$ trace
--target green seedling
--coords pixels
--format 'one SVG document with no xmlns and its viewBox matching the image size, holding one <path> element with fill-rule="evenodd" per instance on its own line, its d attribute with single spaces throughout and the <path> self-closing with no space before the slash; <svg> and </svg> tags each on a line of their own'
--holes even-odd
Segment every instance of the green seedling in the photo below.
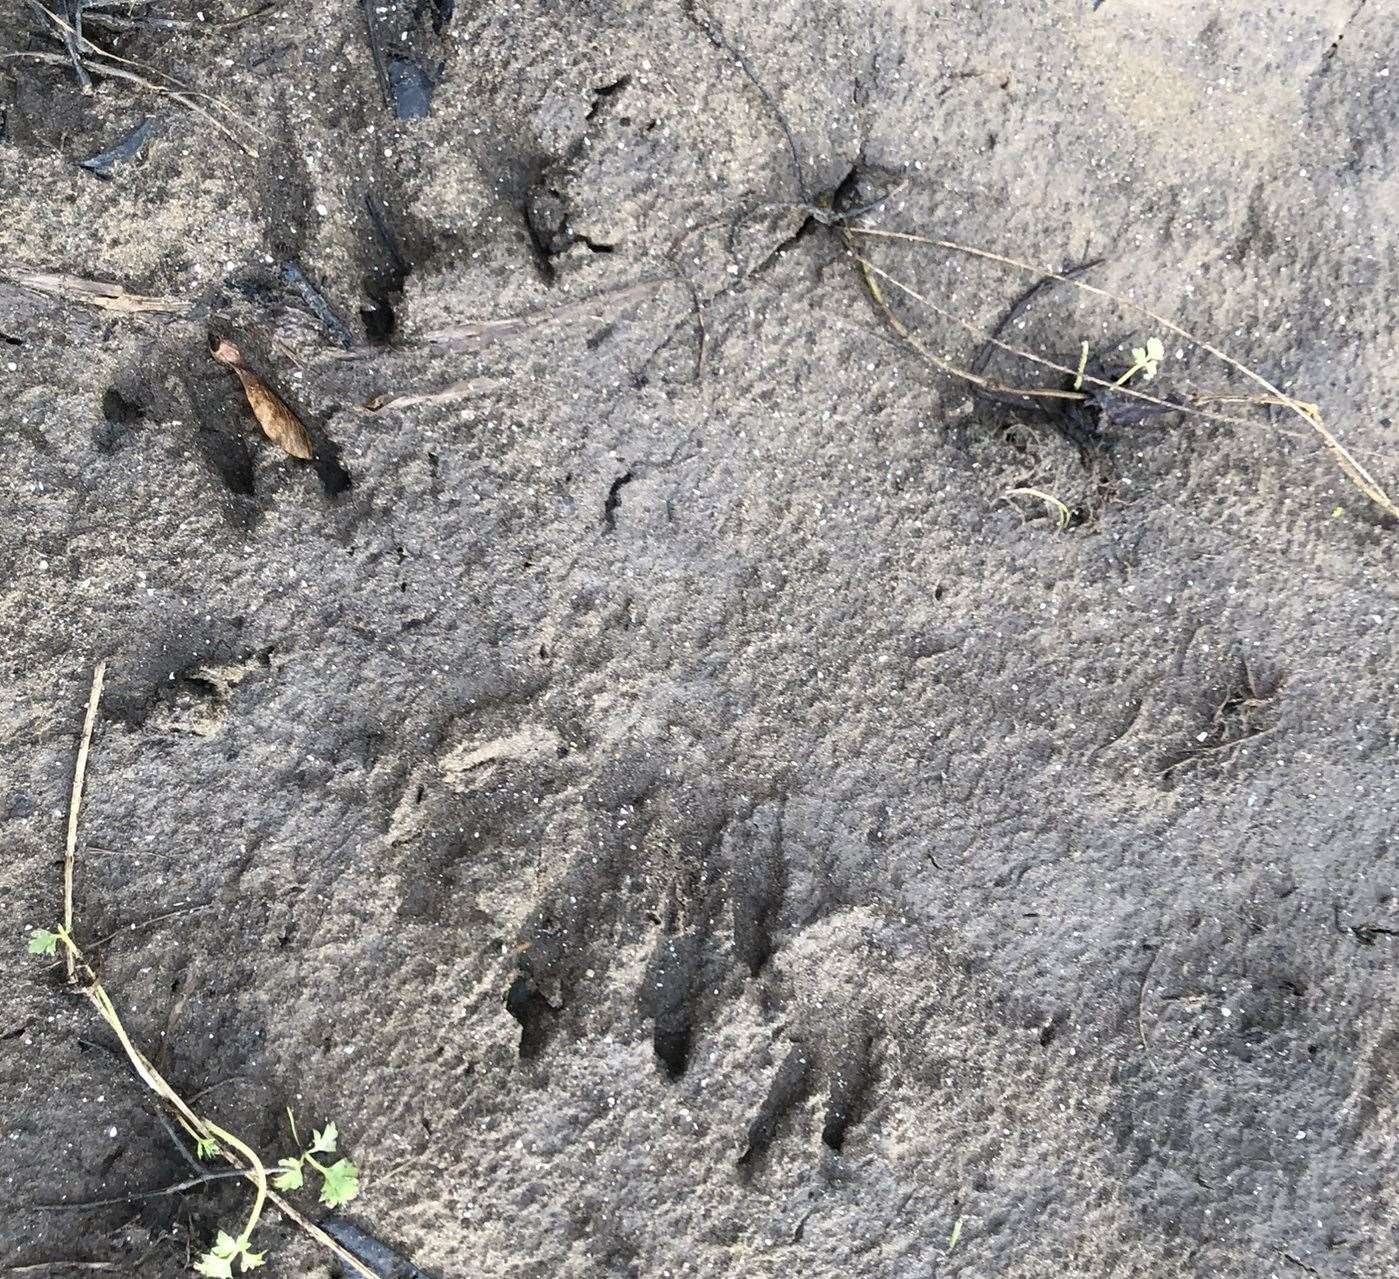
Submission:
<svg viewBox="0 0 1399 1279">
<path fill-rule="evenodd" d="M 1156 376 L 1159 365 L 1165 358 L 1165 348 L 1158 338 L 1152 337 L 1147 340 L 1144 348 L 1132 348 L 1133 364 L 1115 381 L 1114 386 L 1122 386 L 1135 376 L 1140 375 L 1143 381 L 1150 381 Z"/>
<path fill-rule="evenodd" d="M 33 929 L 28 937 L 27 946 L 28 953 L 34 955 L 54 955 L 58 944 L 64 933 L 61 924 L 57 932 L 41 928 Z"/>
<path fill-rule="evenodd" d="M 284 1158 L 278 1161 L 278 1171 L 273 1175 L 272 1183 L 278 1190 L 289 1191 L 301 1189 L 305 1183 L 305 1168 L 307 1164 L 321 1176 L 320 1202 L 327 1207 L 336 1207 L 353 1199 L 359 1191 L 359 1175 L 357 1166 L 347 1157 L 342 1157 L 330 1164 L 323 1164 L 315 1156 L 337 1153 L 338 1129 L 333 1121 L 322 1129 L 313 1131 L 311 1144 L 296 1158 Z M 292 1112 L 289 1107 L 287 1113 L 294 1140 L 299 1149 L 302 1145 Z"/>
<path fill-rule="evenodd" d="M 247 1234 L 236 1239 L 220 1229 L 212 1249 L 200 1257 L 194 1267 L 195 1272 L 211 1279 L 232 1279 L 234 1262 L 239 1261 L 241 1271 L 245 1272 L 264 1265 L 265 1253 L 255 1253 L 249 1250 Z"/>
</svg>

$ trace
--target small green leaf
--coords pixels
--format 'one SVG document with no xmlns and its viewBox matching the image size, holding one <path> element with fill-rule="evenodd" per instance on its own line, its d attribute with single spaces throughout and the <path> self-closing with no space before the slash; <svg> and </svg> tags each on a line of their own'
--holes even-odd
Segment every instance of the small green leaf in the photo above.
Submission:
<svg viewBox="0 0 1399 1279">
<path fill-rule="evenodd" d="M 1134 364 L 1138 366 L 1145 366 L 1148 362 L 1148 355 L 1146 350 L 1142 348 L 1132 348 L 1131 353 Z"/>
<path fill-rule="evenodd" d="M 243 1272 L 261 1267 L 265 1262 L 265 1252 L 256 1253 L 249 1251 L 245 1247 L 241 1255 L 240 1266 Z"/>
<path fill-rule="evenodd" d="M 338 1130 L 336 1125 L 332 1120 L 323 1130 L 313 1130 L 313 1142 L 310 1148 L 312 1153 L 335 1153 L 337 1148 Z"/>
<path fill-rule="evenodd" d="M 1145 353 L 1148 361 L 1154 364 L 1164 360 L 1166 353 L 1162 343 L 1158 338 L 1152 337 L 1147 339 Z"/>
<path fill-rule="evenodd" d="M 349 1159 L 343 1158 L 322 1170 L 323 1182 L 320 1195 L 320 1202 L 329 1207 L 334 1207 L 351 1200 L 359 1193 L 358 1168 Z"/>
<path fill-rule="evenodd" d="M 47 929 L 37 928 L 30 933 L 27 942 L 28 953 L 35 955 L 51 955 L 55 953 L 59 938 L 58 934 Z"/>
<path fill-rule="evenodd" d="M 195 1268 L 196 1272 L 211 1279 L 232 1279 L 233 1274 L 232 1263 L 244 1250 L 243 1242 L 220 1230 L 213 1248 L 201 1257 Z"/>
<path fill-rule="evenodd" d="M 950 1234 L 948 1241 L 948 1252 L 952 1251 L 956 1247 L 961 1235 L 964 1217 L 959 1215 Z"/>
<path fill-rule="evenodd" d="M 304 1183 L 304 1176 L 301 1159 L 284 1158 L 279 1161 L 278 1165 L 281 1170 L 274 1175 L 271 1180 L 273 1185 L 276 1189 L 290 1191 L 300 1189 Z"/>
</svg>

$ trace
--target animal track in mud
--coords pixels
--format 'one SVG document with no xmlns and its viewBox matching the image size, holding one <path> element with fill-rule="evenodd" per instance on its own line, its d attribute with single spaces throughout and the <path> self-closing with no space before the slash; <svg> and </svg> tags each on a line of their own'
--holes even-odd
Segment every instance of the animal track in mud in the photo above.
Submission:
<svg viewBox="0 0 1399 1279">
<path fill-rule="evenodd" d="M 196 444 L 202 457 L 213 473 L 230 493 L 238 497 L 256 497 L 256 487 L 252 453 L 247 443 L 242 437 L 223 430 L 201 426 L 196 435 Z"/>
<path fill-rule="evenodd" d="M 251 674 L 270 665 L 271 649 L 240 660 L 206 663 L 188 667 L 171 675 L 168 687 L 162 690 L 147 719 L 147 725 L 156 732 L 211 737 L 221 730 L 228 717 L 234 692 Z"/>
<path fill-rule="evenodd" d="M 772 952 L 773 940 L 773 923 L 781 909 L 785 894 L 785 868 L 783 860 L 781 814 L 779 810 L 769 828 L 734 852 L 731 894 L 735 951 L 753 978 L 758 977 Z"/>
<path fill-rule="evenodd" d="M 766 1096 L 748 1127 L 745 1148 L 738 1160 L 739 1166 L 748 1170 L 761 1161 L 774 1141 L 783 1118 L 807 1096 L 811 1072 L 811 1062 L 805 1045 L 798 1043 L 789 1050 L 773 1078 Z"/>
<path fill-rule="evenodd" d="M 838 903 L 823 845 L 794 847 L 784 831 L 784 800 L 733 799 L 724 785 L 675 781 L 681 768 L 653 743 L 594 741 L 581 711 L 563 704 L 544 682 L 528 683 L 474 699 L 470 709 L 447 719 L 424 760 L 396 782 L 399 798 L 385 835 L 399 853 L 401 914 L 429 923 L 452 921 L 491 931 L 490 897 L 525 851 L 543 881 L 533 908 L 514 938 L 497 940 L 512 951 L 498 997 L 518 1028 L 516 1050 L 521 1063 L 548 1065 L 552 1051 L 587 1039 L 597 1018 L 619 1006 L 609 976 L 631 986 L 633 997 L 624 1016 L 649 1039 L 656 1071 L 674 1081 L 688 1071 L 696 1046 L 750 990 L 776 1023 L 784 979 L 765 970 L 790 937 Z M 862 1015 L 833 1035 L 812 1032 L 776 1078 L 749 1126 L 742 1166 L 759 1166 L 790 1111 L 818 1085 L 826 1089 L 821 1135 L 825 1148 L 838 1151 L 865 1113 L 876 1043 Z M 534 862 L 548 829 L 566 809 L 570 830 L 567 860 Z"/>
<path fill-rule="evenodd" d="M 1271 715 L 1283 683 L 1281 674 L 1266 682 L 1258 677 L 1246 658 L 1240 654 L 1236 673 L 1228 684 L 1208 697 L 1216 706 L 1210 718 L 1195 732 L 1190 740 L 1167 752 L 1159 762 L 1158 778 L 1168 790 L 1180 772 L 1224 768 L 1233 762 L 1246 744 L 1271 735 L 1277 727 L 1276 717 Z"/>
<path fill-rule="evenodd" d="M 830 1084 L 821 1139 L 830 1148 L 838 1152 L 842 1151 L 847 1130 L 863 1116 L 871 1077 L 874 1036 L 865 1026 L 859 1025 L 852 1030 L 845 1044 L 833 1058 L 830 1068 Z"/>
<path fill-rule="evenodd" d="M 542 900 L 523 930 L 504 1007 L 520 1026 L 519 1055 L 523 1062 L 546 1058 L 553 1043 L 583 1034 L 577 1019 L 590 1015 L 590 991 L 603 989 L 602 975 L 640 928 L 654 934 L 638 985 L 634 1014 L 649 1030 L 656 1069 L 668 1080 L 686 1075 L 697 1038 L 724 1019 L 727 1008 L 757 976 L 765 1004 L 777 997 L 761 973 L 779 944 L 779 918 L 809 916 L 803 902 L 788 910 L 780 805 L 767 802 L 746 818 L 729 816 L 702 800 L 693 806 L 644 783 L 623 805 L 621 843 L 605 854 L 579 857 Z M 828 1044 L 823 1036 L 804 1036 L 789 1049 L 748 1125 L 738 1162 L 746 1177 L 761 1165 L 787 1118 L 820 1085 L 826 1091 L 820 1141 L 839 1153 L 851 1129 L 865 1116 L 873 1071 L 875 1037 L 861 1016 Z M 642 847 L 654 852 L 638 859 L 658 872 L 643 886 L 632 875 Z M 810 886 L 823 901 L 830 895 L 822 886 Z"/>
<path fill-rule="evenodd" d="M 552 162 L 536 165 L 528 183 L 521 209 L 526 231 L 538 271 L 545 283 L 552 284 L 556 277 L 555 260 L 579 244 L 594 254 L 611 254 L 619 245 L 596 240 L 576 227 L 575 199 L 569 191 L 578 177 L 578 167 L 605 107 L 623 93 L 630 84 L 630 76 L 624 76 L 593 91 L 593 101 L 584 119 L 584 128 L 562 156 Z"/>
<path fill-rule="evenodd" d="M 100 453 L 110 455 L 116 452 L 129 438 L 144 416 L 141 406 L 133 399 L 129 398 L 113 385 L 104 393 L 101 403 L 103 418 L 96 426 L 93 433 L 94 443 Z"/>
</svg>

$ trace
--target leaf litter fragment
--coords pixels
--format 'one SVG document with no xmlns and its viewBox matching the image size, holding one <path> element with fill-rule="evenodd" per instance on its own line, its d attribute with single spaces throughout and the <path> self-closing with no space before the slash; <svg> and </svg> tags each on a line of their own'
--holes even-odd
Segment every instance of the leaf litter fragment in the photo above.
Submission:
<svg viewBox="0 0 1399 1279">
<path fill-rule="evenodd" d="M 309 433 L 296 415 L 262 378 L 247 365 L 238 347 L 226 338 L 210 338 L 210 353 L 215 360 L 231 368 L 240 380 L 250 407 L 265 435 L 292 457 L 311 461 L 314 451 Z"/>
</svg>

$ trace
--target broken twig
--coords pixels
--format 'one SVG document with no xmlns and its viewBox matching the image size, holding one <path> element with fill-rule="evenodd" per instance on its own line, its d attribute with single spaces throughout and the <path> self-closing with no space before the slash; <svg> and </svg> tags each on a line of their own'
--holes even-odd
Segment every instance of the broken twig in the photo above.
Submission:
<svg viewBox="0 0 1399 1279">
<path fill-rule="evenodd" d="M 0 265 L 0 278 L 22 288 L 106 311 L 124 314 L 156 313 L 177 314 L 187 311 L 192 303 L 178 298 L 163 298 L 130 293 L 121 285 L 62 274 L 21 271 Z"/>
<path fill-rule="evenodd" d="M 1194 335 L 1160 313 L 1120 295 L 1044 267 L 990 251 L 948 240 L 908 233 L 871 228 L 850 227 L 849 233 L 922 244 L 970 256 L 1065 283 L 1085 293 L 1106 299 L 1144 315 L 1174 334 L 1218 359 L 1262 388 L 1266 395 L 1296 414 L 1318 435 L 1347 478 L 1375 504 L 1389 514 L 1399 519 L 1399 508 L 1375 478 L 1326 426 L 1315 406 L 1289 396 L 1267 379 L 1214 345 Z M 1121 386 L 1118 391 L 1131 393 L 1133 398 L 1153 401 L 1154 397 Z M 1191 411 L 1180 405 L 1168 405 L 1176 411 Z M 1221 421 L 1224 415 L 1213 415 L 1193 410 Z"/>
<path fill-rule="evenodd" d="M 89 751 L 105 677 L 106 663 L 104 658 L 94 669 L 88 704 L 80 741 L 70 799 L 65 848 L 63 878 L 63 927 L 71 934 L 73 926 L 73 908 L 76 844 L 81 801 Z M 76 980 L 73 950 L 65 949 L 67 979 L 70 984 Z"/>
</svg>

